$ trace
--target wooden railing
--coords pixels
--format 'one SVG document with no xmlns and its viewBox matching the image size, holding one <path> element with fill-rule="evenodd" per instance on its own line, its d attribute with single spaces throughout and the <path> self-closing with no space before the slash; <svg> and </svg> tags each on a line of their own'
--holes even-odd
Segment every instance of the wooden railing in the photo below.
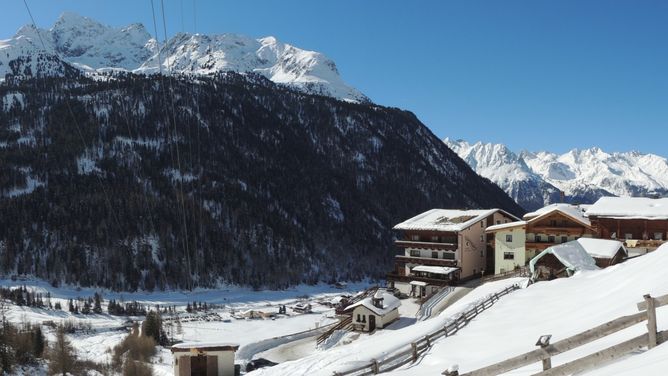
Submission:
<svg viewBox="0 0 668 376">
<path fill-rule="evenodd" d="M 656 317 L 656 308 L 668 304 L 668 294 L 654 299 L 649 295 L 645 295 L 643 302 L 637 304 L 639 313 L 621 317 L 552 344 L 548 343 L 551 336 L 541 336 L 536 344 L 540 348 L 483 368 L 460 375 L 456 370 L 444 371 L 442 375 L 477 376 L 490 376 L 504 373 L 538 362 L 543 362 L 543 372 L 538 373 L 533 376 L 545 376 L 568 375 L 586 371 L 645 347 L 652 348 L 668 339 L 668 331 L 657 332 Z M 581 358 L 552 368 L 551 363 L 551 357 L 574 349 L 637 324 L 646 320 L 649 332 Z M 455 370 L 458 367 L 450 367 Z"/>
<path fill-rule="evenodd" d="M 453 291 L 454 291 L 454 287 L 450 286 L 447 286 L 442 288 L 436 293 L 432 295 L 421 304 L 416 315 L 417 321 L 422 321 L 430 317 L 432 313 L 433 308 L 439 303 Z"/>
<path fill-rule="evenodd" d="M 319 345 L 326 340 L 337 330 L 345 330 L 351 325 L 353 320 L 352 315 L 343 318 L 339 323 L 335 325 L 319 336 L 318 336 L 316 341 Z"/>
<path fill-rule="evenodd" d="M 373 360 L 367 364 L 339 372 L 334 372 L 334 376 L 357 375 L 355 376 L 371 375 L 391 371 L 409 363 L 417 361 L 432 345 L 433 341 L 441 337 L 447 337 L 455 334 L 464 327 L 479 314 L 490 307 L 495 303 L 503 296 L 512 292 L 520 288 L 519 284 L 514 284 L 478 303 L 473 307 L 457 316 L 457 318 L 448 322 L 443 328 L 427 335 L 417 341 L 410 343 L 408 348 L 381 360 Z"/>
</svg>

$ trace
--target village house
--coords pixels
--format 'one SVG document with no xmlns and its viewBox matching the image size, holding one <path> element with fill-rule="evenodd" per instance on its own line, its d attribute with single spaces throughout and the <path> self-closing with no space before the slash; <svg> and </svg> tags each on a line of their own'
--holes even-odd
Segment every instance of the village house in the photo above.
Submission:
<svg viewBox="0 0 668 376">
<path fill-rule="evenodd" d="M 345 312 L 352 312 L 352 326 L 354 330 L 368 332 L 372 332 L 377 329 L 382 329 L 399 318 L 399 314 L 398 309 L 401 305 L 400 300 L 391 294 L 382 290 L 377 290 L 373 296 L 367 297 L 347 307 Z"/>
<path fill-rule="evenodd" d="M 239 349 L 239 344 L 225 343 L 195 343 L 182 343 L 171 346 L 171 351 L 173 355 L 173 368 L 175 376 L 235 376 L 235 352 Z"/>
<path fill-rule="evenodd" d="M 491 271 L 493 262 L 487 240 L 485 229 L 492 225 L 512 222 L 520 219 L 500 209 L 476 210 L 464 210 L 432 209 L 407 220 L 395 226 L 394 229 L 400 231 L 400 237 L 394 243 L 402 252 L 395 257 L 395 269 L 386 276 L 390 285 L 405 293 L 420 296 L 428 295 L 436 291 L 441 287 L 457 281 L 478 277 L 486 270 Z"/>
<path fill-rule="evenodd" d="M 496 274 L 503 273 L 519 266 L 523 266 L 537 254 L 552 246 L 568 242 L 584 237 L 591 237 L 595 235 L 595 231 L 585 213 L 583 207 L 569 204 L 552 204 L 533 212 L 525 214 L 522 221 L 498 224 L 488 227 L 485 232 L 492 234 L 491 239 L 494 250 L 494 267 L 493 272 Z"/>
<path fill-rule="evenodd" d="M 618 197 L 602 197 L 587 210 L 587 214 L 596 232 L 598 237 L 605 239 L 617 239 L 625 242 L 626 248 L 630 251 L 641 253 L 654 250 L 668 239 L 668 198 Z"/>
<path fill-rule="evenodd" d="M 577 241 L 594 260 L 596 264 L 599 268 L 605 268 L 612 265 L 618 264 L 628 257 L 628 253 L 623 243 L 619 241 L 605 239 L 587 238 L 579 238 Z"/>
</svg>

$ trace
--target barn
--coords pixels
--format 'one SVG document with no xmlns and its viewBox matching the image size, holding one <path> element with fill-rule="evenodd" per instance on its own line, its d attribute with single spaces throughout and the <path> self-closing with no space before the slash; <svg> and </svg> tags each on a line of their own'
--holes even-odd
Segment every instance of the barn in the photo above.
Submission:
<svg viewBox="0 0 668 376">
<path fill-rule="evenodd" d="M 599 269 L 596 265 L 595 261 L 578 241 L 569 242 L 553 246 L 546 249 L 531 260 L 529 264 L 532 277 L 533 280 L 549 280 L 562 277 L 570 277 L 576 272 L 582 270 L 594 270 Z"/>
<path fill-rule="evenodd" d="M 194 343 L 180 343 L 172 346 L 171 350 L 174 359 L 173 364 L 175 376 L 235 376 L 235 352 L 239 349 L 239 344 L 225 343 Z"/>
<path fill-rule="evenodd" d="M 622 242 L 614 240 L 589 238 L 579 238 L 577 241 L 594 260 L 598 267 L 603 268 L 622 262 L 628 255 L 627 249 Z"/>
</svg>

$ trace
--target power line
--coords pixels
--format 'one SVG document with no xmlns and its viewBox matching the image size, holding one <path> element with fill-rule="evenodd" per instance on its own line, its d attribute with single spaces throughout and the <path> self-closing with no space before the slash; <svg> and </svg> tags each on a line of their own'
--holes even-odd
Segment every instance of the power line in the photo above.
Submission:
<svg viewBox="0 0 668 376">
<path fill-rule="evenodd" d="M 36 32 L 44 50 L 47 51 L 45 44 L 42 38 L 38 28 L 37 29 L 36 23 L 31 12 L 29 7 L 27 3 L 27 0 L 23 0 L 25 6 L 30 17 L 34 28 L 35 28 Z"/>
</svg>

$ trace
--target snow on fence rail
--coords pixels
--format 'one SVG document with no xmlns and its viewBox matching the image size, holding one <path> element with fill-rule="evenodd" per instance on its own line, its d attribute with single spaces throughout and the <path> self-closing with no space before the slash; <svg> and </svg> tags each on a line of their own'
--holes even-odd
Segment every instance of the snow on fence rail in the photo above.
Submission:
<svg viewBox="0 0 668 376">
<path fill-rule="evenodd" d="M 538 362 L 543 362 L 543 372 L 537 373 L 533 376 L 564 376 L 589 370 L 644 347 L 652 348 L 659 344 L 668 341 L 668 330 L 657 332 L 656 317 L 656 308 L 661 306 L 668 305 L 668 294 L 654 299 L 649 295 L 644 295 L 644 301 L 637 304 L 639 313 L 620 317 L 593 328 L 551 344 L 549 343 L 550 335 L 541 336 L 536 344 L 540 348 L 483 368 L 460 375 L 456 370 L 450 371 L 446 370 L 441 374 L 452 376 L 488 376 L 500 374 Z M 616 345 L 564 364 L 551 368 L 551 357 L 579 347 L 637 324 L 647 320 L 648 333 L 646 333 Z"/>
<path fill-rule="evenodd" d="M 425 336 L 425 337 L 411 343 L 408 349 L 399 352 L 382 360 L 374 360 L 361 366 L 339 372 L 333 372 L 334 376 L 343 376 L 355 374 L 357 376 L 371 375 L 390 371 L 396 369 L 409 363 L 417 361 L 432 345 L 433 341 L 441 337 L 446 337 L 454 335 L 461 329 L 467 325 L 471 320 L 498 301 L 501 297 L 520 288 L 520 284 L 514 284 L 501 291 L 491 295 L 486 299 L 476 304 L 468 310 L 462 313 L 456 318 L 448 322 L 443 328 Z"/>
</svg>

